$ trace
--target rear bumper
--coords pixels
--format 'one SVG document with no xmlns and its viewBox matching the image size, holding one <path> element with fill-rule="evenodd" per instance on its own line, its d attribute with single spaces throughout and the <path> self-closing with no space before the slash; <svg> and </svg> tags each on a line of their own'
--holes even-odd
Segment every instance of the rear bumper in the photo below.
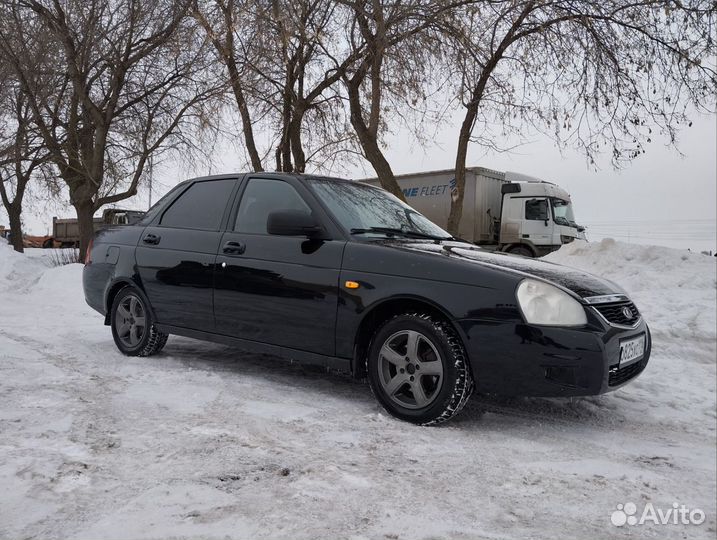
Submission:
<svg viewBox="0 0 717 540">
<path fill-rule="evenodd" d="M 97 264 L 93 263 L 84 266 L 83 273 L 83 287 L 86 303 L 95 310 L 104 315 L 106 314 L 106 309 L 104 304 L 105 292 L 108 283 L 109 277 L 108 265 L 100 263 Z"/>
<path fill-rule="evenodd" d="M 514 396 L 539 396 L 548 397 L 597 395 L 617 389 L 633 380 L 644 370 L 649 360 L 652 342 L 649 328 L 643 319 L 634 329 L 615 328 L 593 318 L 585 328 L 577 329 L 533 326 L 521 322 L 491 321 L 464 319 L 457 322 L 463 334 L 478 392 Z M 619 363 L 620 341 L 646 334 L 645 352 L 641 360 L 620 368 Z"/>
</svg>

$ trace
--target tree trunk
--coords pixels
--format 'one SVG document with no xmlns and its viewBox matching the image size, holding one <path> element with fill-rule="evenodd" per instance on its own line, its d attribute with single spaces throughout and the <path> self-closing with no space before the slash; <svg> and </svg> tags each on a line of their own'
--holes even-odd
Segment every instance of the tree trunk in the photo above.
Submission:
<svg viewBox="0 0 717 540">
<path fill-rule="evenodd" d="M 84 200 L 74 203 L 78 221 L 79 237 L 80 260 L 84 261 L 90 241 L 94 235 L 94 224 L 93 220 L 94 210 L 94 205 L 91 200 L 87 201 Z"/>
<path fill-rule="evenodd" d="M 288 137 L 294 161 L 294 170 L 299 173 L 305 173 L 306 162 L 305 153 L 304 154 L 301 138 L 301 125 L 303 120 L 304 112 L 303 110 L 298 109 L 293 112 L 293 117 L 288 127 Z"/>
<path fill-rule="evenodd" d="M 260 172 L 264 170 L 262 165 L 260 156 L 257 149 L 253 131 L 251 116 L 241 84 L 240 74 L 233 56 L 227 59 L 226 63 L 230 77 L 231 85 L 240 114 L 242 121 L 242 129 L 244 137 L 244 142 L 250 157 L 251 162 L 254 172 Z"/>
<path fill-rule="evenodd" d="M 401 200 L 405 201 L 405 197 L 403 192 L 398 184 L 391 167 L 380 148 L 375 138 L 370 136 L 363 137 L 359 134 L 359 139 L 366 158 L 370 162 L 378 177 L 382 187 L 393 194 Z"/>
<path fill-rule="evenodd" d="M 347 86 L 349 96 L 350 112 L 350 119 L 366 158 L 370 162 L 376 173 L 382 187 L 403 201 L 405 201 L 405 197 L 401 189 L 396 180 L 395 176 L 389 163 L 379 146 L 377 136 L 371 132 L 363 119 L 358 85 L 351 81 Z"/>
<path fill-rule="evenodd" d="M 275 160 L 276 164 L 275 169 L 279 173 L 282 169 L 282 151 L 280 146 L 277 146 L 276 150 L 275 151 Z"/>
<path fill-rule="evenodd" d="M 23 239 L 23 235 L 21 219 L 21 206 L 13 204 L 6 208 L 9 219 L 9 224 L 11 232 L 11 243 L 15 251 L 22 253 L 24 252 Z"/>
<path fill-rule="evenodd" d="M 480 105 L 487 85 L 493 72 L 508 48 L 514 42 L 514 37 L 519 27 L 534 8 L 536 3 L 534 1 L 525 2 L 520 13 L 503 39 L 484 67 L 471 95 L 471 100 L 468 104 L 466 112 L 459 135 L 455 168 L 456 192 L 452 194 L 451 207 L 447 226 L 448 232 L 457 237 L 462 214 L 464 196 L 467 150 Z"/>
<path fill-rule="evenodd" d="M 292 99 L 291 92 L 292 88 L 289 82 L 286 82 L 283 94 L 282 123 L 281 128 L 282 128 L 281 139 L 278 147 L 280 152 L 281 159 L 280 168 L 280 172 L 293 172 L 291 149 L 291 143 L 289 137 L 289 129 L 291 121 L 291 107 Z"/>
<path fill-rule="evenodd" d="M 455 190 L 451 194 L 451 206 L 448 220 L 447 229 L 450 234 L 457 237 L 462 214 L 465 187 L 466 167 L 467 151 L 473 125 L 477 111 L 477 107 L 470 104 L 460 130 L 457 149 L 455 167 Z"/>
</svg>

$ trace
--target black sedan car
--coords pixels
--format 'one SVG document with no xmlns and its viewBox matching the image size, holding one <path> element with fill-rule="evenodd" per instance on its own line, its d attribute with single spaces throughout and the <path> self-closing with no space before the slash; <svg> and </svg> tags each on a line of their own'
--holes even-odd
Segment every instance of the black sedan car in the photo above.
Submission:
<svg viewBox="0 0 717 540">
<path fill-rule="evenodd" d="M 554 264 L 486 250 L 454 238 L 394 196 L 381 189 L 349 181 L 312 176 L 266 173 L 251 173 L 198 178 L 179 184 L 154 206 L 138 224 L 99 231 L 88 254 L 83 277 L 86 302 L 105 316 L 117 346 L 124 354 L 144 356 L 158 353 L 172 334 L 235 345 L 241 348 L 351 372 L 356 377 L 367 378 L 378 401 L 391 415 L 420 425 L 446 421 L 461 410 L 473 391 L 503 395 L 562 396 L 596 395 L 619 388 L 645 369 L 651 349 L 650 331 L 633 302 L 616 284 L 582 272 Z"/>
</svg>

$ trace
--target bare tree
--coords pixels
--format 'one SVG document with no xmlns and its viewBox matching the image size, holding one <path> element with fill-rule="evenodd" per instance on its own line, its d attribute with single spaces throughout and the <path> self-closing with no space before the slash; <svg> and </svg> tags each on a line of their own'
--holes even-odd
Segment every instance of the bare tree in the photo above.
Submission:
<svg viewBox="0 0 717 540">
<path fill-rule="evenodd" d="M 343 36 L 349 14 L 336 2 L 329 0 L 271 0 L 270 7 L 258 11 L 255 24 L 259 27 L 262 38 L 261 62 L 253 67 L 264 82 L 265 93 L 275 105 L 275 131 L 277 135 L 275 158 L 276 170 L 304 172 L 307 166 L 307 155 L 316 156 L 321 153 L 340 152 L 353 140 L 341 120 L 343 106 L 334 87 L 347 68 L 356 61 L 360 53 L 347 50 Z M 312 144 L 312 150 L 305 149 L 306 142 Z"/>
<path fill-rule="evenodd" d="M 11 240 L 14 250 L 23 253 L 23 235 L 22 218 L 23 202 L 28 185 L 36 172 L 47 163 L 46 149 L 32 122 L 32 113 L 29 107 L 27 97 L 12 76 L 12 72 L 4 64 L 0 70 L 0 199 L 8 215 L 11 233 Z"/>
<path fill-rule="evenodd" d="M 312 0 L 255 2 L 250 0 L 196 0 L 192 12 L 211 40 L 218 60 L 224 67 L 242 124 L 243 142 L 254 170 L 264 170 L 267 158 L 273 156 L 275 170 L 304 172 L 311 160 L 317 168 L 352 144 L 353 135 L 342 120 L 343 106 L 335 88 L 342 74 L 358 57 L 361 51 L 348 51 L 342 35 L 349 15 L 339 4 L 328 0 Z M 254 133 L 256 124 L 270 134 L 270 146 L 264 149 L 258 147 Z"/>
<path fill-rule="evenodd" d="M 83 256 L 93 232 L 93 214 L 104 205 L 118 202 L 135 195 L 149 157 L 171 149 L 194 145 L 193 130 L 208 114 L 201 106 L 217 93 L 216 81 L 206 73 L 206 42 L 187 13 L 188 1 L 52 0 L 4 0 L 0 17 L 0 51 L 11 64 L 26 95 L 34 122 L 62 179 L 68 188 L 71 202 L 77 213 L 80 232 L 80 251 Z M 36 77 L 40 68 L 43 77 Z M 48 81 L 53 91 L 47 91 Z"/>
<path fill-rule="evenodd" d="M 249 155 L 251 165 L 254 171 L 264 171 L 262 160 L 257 147 L 247 88 L 247 78 L 251 76 L 246 67 L 247 62 L 243 59 L 250 57 L 255 57 L 254 32 L 243 23 L 254 3 L 250 0 L 245 2 L 237 0 L 210 0 L 201 2 L 194 1 L 191 12 L 209 37 L 219 60 L 225 67 L 228 80 L 241 120 L 244 144 Z M 241 30 L 247 30 L 246 34 Z"/>
<path fill-rule="evenodd" d="M 552 136 L 561 146 L 572 145 L 582 150 L 591 162 L 601 150 L 609 149 L 616 166 L 645 152 L 654 130 L 658 130 L 675 143 L 677 128 L 688 124 L 686 112 L 688 106 L 714 108 L 716 73 L 706 60 L 714 55 L 711 31 L 714 27 L 715 7 L 712 1 L 631 1 L 613 0 L 498 1 L 487 0 L 474 2 L 453 12 L 450 20 L 443 21 L 442 31 L 452 44 L 451 56 L 459 85 L 458 91 L 465 113 L 459 134 L 455 166 L 457 193 L 452 202 L 448 231 L 457 234 L 462 212 L 468 144 L 472 141 L 495 146 L 496 137 L 491 128 L 496 127 L 502 136 L 532 128 Z"/>
<path fill-rule="evenodd" d="M 435 34 L 436 23 L 448 13 L 465 2 L 409 0 L 404 2 L 386 3 L 379 0 L 341 0 L 352 10 L 352 23 L 349 42 L 353 50 L 362 51 L 360 55 L 361 61 L 342 78 L 347 94 L 350 111 L 350 118 L 365 157 L 373 167 L 383 187 L 400 198 L 404 198 L 391 167 L 381 147 L 381 139 L 386 130 L 389 119 L 400 120 L 405 112 L 414 109 L 419 102 L 424 102 L 431 83 L 429 74 L 435 71 L 434 67 L 440 41 Z"/>
</svg>

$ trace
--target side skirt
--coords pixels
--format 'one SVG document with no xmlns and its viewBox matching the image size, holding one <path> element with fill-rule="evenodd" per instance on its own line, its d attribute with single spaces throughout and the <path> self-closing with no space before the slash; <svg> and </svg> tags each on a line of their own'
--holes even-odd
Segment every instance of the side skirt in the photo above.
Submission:
<svg viewBox="0 0 717 540">
<path fill-rule="evenodd" d="M 163 333 L 183 336 L 195 339 L 223 344 L 239 348 L 248 352 L 272 355 L 303 364 L 316 365 L 339 371 L 351 373 L 351 359 L 342 358 L 303 351 L 281 346 L 275 345 L 239 338 L 164 324 L 156 324 L 156 329 Z"/>
</svg>

